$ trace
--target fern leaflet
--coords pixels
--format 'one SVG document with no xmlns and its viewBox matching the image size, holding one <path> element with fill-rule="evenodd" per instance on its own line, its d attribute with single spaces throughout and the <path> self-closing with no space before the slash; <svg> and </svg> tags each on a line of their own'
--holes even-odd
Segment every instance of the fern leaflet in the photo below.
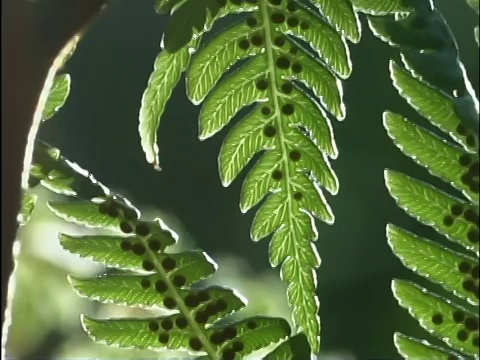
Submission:
<svg viewBox="0 0 480 360">
<path fill-rule="evenodd" d="M 395 279 L 392 283 L 392 290 L 400 305 L 408 310 L 421 326 L 450 347 L 439 346 L 398 333 L 393 338 L 400 355 L 408 359 L 429 358 L 454 359 L 472 356 L 478 359 L 479 335 L 478 301 L 479 278 L 479 211 L 478 204 L 479 182 L 478 129 L 478 102 L 468 81 L 464 76 L 463 66 L 458 60 L 458 50 L 454 39 L 444 19 L 430 1 L 408 3 L 412 8 L 410 12 L 384 17 L 371 16 L 369 20 L 370 26 L 375 34 L 392 45 L 401 47 L 404 68 L 391 60 L 390 67 L 391 78 L 400 95 L 422 116 L 450 136 L 451 141 L 399 115 L 388 111 L 384 113 L 384 126 L 397 147 L 416 162 L 463 194 L 463 197 L 442 191 L 424 182 L 393 170 L 386 170 L 385 177 L 388 190 L 399 206 L 422 223 L 430 226 L 461 248 L 457 251 L 420 237 L 392 224 L 387 225 L 387 237 L 392 250 L 405 266 L 455 295 L 454 301 L 434 293 L 410 281 Z M 400 3 L 395 1 L 383 1 L 383 6 L 371 15 L 383 15 L 399 11 L 394 5 Z"/>
<path fill-rule="evenodd" d="M 245 300 L 234 290 L 218 286 L 200 287 L 196 283 L 213 275 L 218 266 L 202 251 L 169 252 L 167 248 L 176 243 L 177 237 L 159 218 L 149 221 L 140 220 L 140 213 L 129 201 L 117 194 L 113 194 L 89 174 L 61 156 L 59 151 L 42 142 L 37 142 L 31 176 L 53 191 L 74 197 L 73 201 L 61 201 L 49 202 L 48 206 L 56 215 L 66 220 L 89 227 L 112 231 L 114 235 L 98 235 L 76 236 L 59 234 L 61 245 L 67 251 L 120 270 L 114 273 L 93 278 L 80 278 L 69 275 L 69 281 L 78 295 L 103 303 L 120 304 L 131 307 L 163 309 L 169 314 L 150 318 L 97 319 L 84 315 L 81 320 L 86 334 L 96 342 L 119 347 L 154 350 L 167 349 L 182 349 L 195 356 L 207 355 L 211 359 L 236 359 L 274 344 L 281 344 L 268 356 L 273 359 L 296 358 L 310 352 L 306 338 L 289 337 L 291 330 L 285 319 L 259 316 L 228 322 L 228 316 L 246 306 Z M 302 344 L 301 348 L 294 345 Z"/>
</svg>

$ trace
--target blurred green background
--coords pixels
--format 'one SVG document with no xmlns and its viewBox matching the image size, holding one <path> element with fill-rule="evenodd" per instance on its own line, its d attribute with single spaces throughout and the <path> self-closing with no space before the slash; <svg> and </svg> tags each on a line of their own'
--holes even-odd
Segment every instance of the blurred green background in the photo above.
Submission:
<svg viewBox="0 0 480 360">
<path fill-rule="evenodd" d="M 250 301 L 247 312 L 290 317 L 277 269 L 270 269 L 267 256 L 268 239 L 255 244 L 248 238 L 254 210 L 243 216 L 238 207 L 240 187 L 245 172 L 227 189 L 222 188 L 217 171 L 217 155 L 228 128 L 212 139 L 200 143 L 197 137 L 198 108 L 187 101 L 183 82 L 175 91 L 162 120 L 159 137 L 161 172 L 157 172 L 145 161 L 137 131 L 140 100 L 157 54 L 166 19 L 155 14 L 151 1 L 115 0 L 99 20 L 84 37 L 65 69 L 72 77 L 71 95 L 59 113 L 41 127 L 39 137 L 62 150 L 63 155 L 91 172 L 101 182 L 130 199 L 147 217 L 160 216 L 181 235 L 181 246 L 202 248 L 220 264 L 220 270 L 212 281 L 237 288 Z M 391 252 L 385 238 L 385 224 L 392 222 L 424 236 L 444 242 L 433 230 L 421 225 L 397 208 L 384 187 L 383 168 L 393 168 L 438 184 L 427 172 L 402 155 L 387 136 L 382 126 L 381 115 L 386 108 L 407 115 L 425 125 L 396 93 L 388 77 L 388 58 L 398 58 L 398 52 L 373 37 L 362 16 L 363 40 L 358 46 L 350 46 L 355 73 L 343 84 L 348 115 L 344 122 L 333 124 L 340 156 L 332 165 L 340 180 L 340 192 L 336 197 L 326 195 L 336 216 L 334 226 L 318 223 L 319 239 L 316 244 L 323 261 L 318 273 L 318 294 L 321 303 L 322 349 L 326 354 L 362 359 L 399 359 L 391 340 L 395 330 L 416 336 L 429 338 L 391 296 L 390 283 L 393 277 L 413 279 L 423 284 L 423 280 L 403 268 Z M 57 232 L 79 234 L 86 230 L 57 219 L 46 209 L 45 202 L 53 197 L 50 192 L 40 189 L 38 203 L 31 220 L 21 232 L 22 249 L 18 259 L 18 273 L 12 326 L 8 346 L 8 354 L 17 359 L 160 357 L 149 352 L 123 351 L 92 343 L 81 330 L 79 319 L 81 312 L 100 317 L 145 315 L 145 311 L 101 305 L 78 298 L 71 289 L 66 278 L 67 273 L 85 276 L 104 272 L 102 267 L 64 252 L 57 243 Z M 473 24 L 478 20 L 464 1 L 441 0 L 435 2 L 447 19 L 459 42 L 461 55 L 474 89 L 478 90 L 478 48 L 473 39 Z"/>
</svg>

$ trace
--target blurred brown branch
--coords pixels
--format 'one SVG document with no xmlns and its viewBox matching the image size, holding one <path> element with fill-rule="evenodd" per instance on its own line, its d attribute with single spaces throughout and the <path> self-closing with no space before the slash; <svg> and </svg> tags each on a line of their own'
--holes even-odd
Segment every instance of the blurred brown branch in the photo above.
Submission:
<svg viewBox="0 0 480 360">
<path fill-rule="evenodd" d="M 74 36 L 83 30 L 104 7 L 109 0 L 43 0 L 39 1 L 17 0 L 2 0 L 2 126 L 1 130 L 2 144 L 2 309 L 2 324 L 6 321 L 7 294 L 8 282 L 13 270 L 12 246 L 16 236 L 17 228 L 16 218 L 20 208 L 20 200 L 22 195 L 21 182 L 25 155 L 29 158 L 31 154 L 26 154 L 27 142 L 40 96 L 50 70 L 59 53 Z M 47 5 L 49 10 L 41 20 L 35 22 L 34 7 Z M 37 129 L 33 129 L 35 135 Z"/>
</svg>

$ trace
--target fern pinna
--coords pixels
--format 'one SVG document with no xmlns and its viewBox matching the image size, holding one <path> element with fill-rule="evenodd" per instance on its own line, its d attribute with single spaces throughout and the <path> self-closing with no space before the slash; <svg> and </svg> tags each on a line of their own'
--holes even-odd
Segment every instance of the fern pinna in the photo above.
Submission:
<svg viewBox="0 0 480 360">
<path fill-rule="evenodd" d="M 165 309 L 170 314 L 151 318 L 96 319 L 82 315 L 82 324 L 87 333 L 94 341 L 112 346 L 140 349 L 178 349 L 185 350 L 196 356 L 206 355 L 209 359 L 236 359 L 271 345 L 282 343 L 268 355 L 267 359 L 301 359 L 309 357 L 310 349 L 306 338 L 301 334 L 289 338 L 291 331 L 285 319 L 259 316 L 229 322 L 227 316 L 245 307 L 245 301 L 234 290 L 218 286 L 200 287 L 196 283 L 213 275 L 218 266 L 202 251 L 168 252 L 167 248 L 175 244 L 177 237 L 161 220 L 141 221 L 139 211 L 120 195 L 113 194 L 90 175 L 62 157 L 57 150 L 38 140 L 35 147 L 31 176 L 31 186 L 41 184 L 58 193 L 74 196 L 74 200 L 49 202 L 49 207 L 56 215 L 68 221 L 109 232 L 109 234 L 80 236 L 61 234 L 60 239 L 62 247 L 70 252 L 117 269 L 115 273 L 92 278 L 69 277 L 70 282 L 77 293 L 81 296 L 104 303 L 120 304 L 132 307 Z"/>
<path fill-rule="evenodd" d="M 273 234 L 270 244 L 270 262 L 273 267 L 281 265 L 281 276 L 288 286 L 287 296 L 296 326 L 305 332 L 315 353 L 320 349 L 319 303 L 315 294 L 316 282 L 315 270 L 320 264 L 319 256 L 312 243 L 318 236 L 314 221 L 314 217 L 330 224 L 334 222 L 334 216 L 319 186 L 334 194 L 338 191 L 338 180 L 327 159 L 337 157 L 337 151 L 327 110 L 337 120 L 344 120 L 345 114 L 340 79 L 346 79 L 352 71 L 346 39 L 356 43 L 360 37 L 359 22 L 349 0 L 311 0 L 307 1 L 257 0 L 199 1 L 197 6 L 203 9 L 197 17 L 186 10 L 198 0 L 182 1 L 165 1 L 159 0 L 156 8 L 173 11 L 165 40 L 167 49 L 178 47 L 171 30 L 177 26 L 179 32 L 192 28 L 194 35 L 191 41 L 176 52 L 163 50 L 158 57 L 142 101 L 139 130 L 147 160 L 158 167 L 158 148 L 156 144 L 156 134 L 162 114 L 173 88 L 186 71 L 187 96 L 195 104 L 203 103 L 199 117 L 199 139 L 204 140 L 219 132 L 235 117 L 242 117 L 228 133 L 220 151 L 218 161 L 221 180 L 224 186 L 229 186 L 257 153 L 263 154 L 247 175 L 241 191 L 240 209 L 244 213 L 261 203 L 251 227 L 251 238 L 256 241 Z M 216 20 L 235 13 L 237 19 L 207 42 L 202 42 L 202 35 L 212 28 Z M 189 16 L 193 16 L 196 21 L 189 21 Z"/>
<path fill-rule="evenodd" d="M 457 251 L 418 236 L 402 228 L 389 224 L 387 228 L 387 235 L 390 246 L 406 267 L 440 285 L 455 296 L 451 301 L 448 296 L 438 295 L 412 282 L 396 279 L 391 283 L 394 295 L 400 304 L 430 333 L 448 345 L 449 349 L 410 337 L 400 333 L 395 333 L 395 344 L 400 354 L 407 359 L 455 359 L 467 356 L 478 358 L 479 338 L 478 300 L 479 294 L 479 209 L 478 102 L 464 73 L 463 65 L 459 62 L 457 45 L 444 19 L 430 1 L 406 1 L 407 8 L 383 8 L 371 14 L 375 15 L 392 13 L 396 10 L 402 10 L 386 17 L 371 16 L 368 23 L 375 34 L 392 45 L 400 47 L 404 68 L 394 61 L 390 63 L 391 78 L 400 95 L 421 115 L 450 136 L 454 143 L 397 114 L 388 111 L 384 113 L 384 125 L 389 135 L 400 150 L 430 172 L 455 188 L 447 193 L 421 181 L 396 171 L 386 170 L 385 177 L 388 190 L 401 208 L 424 224 L 431 226 L 438 232 L 460 246 Z"/>
</svg>

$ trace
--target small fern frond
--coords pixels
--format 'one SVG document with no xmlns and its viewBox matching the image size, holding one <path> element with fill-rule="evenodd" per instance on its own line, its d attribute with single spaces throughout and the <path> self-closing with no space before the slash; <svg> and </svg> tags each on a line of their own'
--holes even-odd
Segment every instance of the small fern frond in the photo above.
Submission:
<svg viewBox="0 0 480 360">
<path fill-rule="evenodd" d="M 457 251 L 418 236 L 391 224 L 387 225 L 387 238 L 392 250 L 407 268 L 441 286 L 446 292 L 454 295 L 454 299 L 434 293 L 412 282 L 396 279 L 391 283 L 395 298 L 429 333 L 450 347 L 445 348 L 398 333 L 395 334 L 394 341 L 399 353 L 406 359 L 430 358 L 455 359 L 472 356 L 478 359 L 479 335 L 478 303 L 479 273 L 478 255 L 479 251 L 479 197 L 478 118 L 478 104 L 458 57 L 458 49 L 446 22 L 430 1 L 408 3 L 413 8 L 401 15 L 397 13 L 390 17 L 369 17 L 369 24 L 376 35 L 393 46 L 399 46 L 405 68 L 391 60 L 390 71 L 394 86 L 402 97 L 420 114 L 443 132 L 441 136 L 399 115 L 388 111 L 384 113 L 384 126 L 397 147 L 432 174 L 452 187 L 447 193 L 427 183 L 390 169 L 385 171 L 385 179 L 388 190 L 399 206 L 422 223 L 431 227 L 461 248 Z M 396 1 L 383 1 L 382 6 L 374 15 L 385 15 L 395 8 Z"/>
<path fill-rule="evenodd" d="M 306 338 L 301 348 L 292 350 L 291 345 L 297 338 L 289 338 L 291 330 L 287 322 L 280 318 L 256 316 L 232 322 L 227 317 L 245 307 L 247 301 L 234 290 L 218 286 L 201 287 L 197 283 L 213 275 L 218 267 L 205 252 L 198 250 L 175 252 L 168 251 L 168 247 L 175 244 L 179 237 L 160 220 L 146 221 L 140 219 L 140 212 L 127 200 L 119 195 L 113 194 L 90 175 L 62 157 L 57 149 L 53 149 L 44 143 L 38 142 L 32 168 L 35 179 L 55 192 L 75 197 L 72 201 L 52 201 L 47 204 L 57 216 L 80 225 L 112 232 L 112 234 L 77 236 L 59 234 L 60 243 L 66 251 L 119 270 L 114 273 L 91 278 L 68 277 L 72 287 L 79 296 L 107 304 L 114 304 L 155 310 L 162 309 L 167 315 L 145 318 L 98 319 L 83 315 L 81 319 L 84 330 L 93 341 L 116 347 L 157 350 L 163 349 L 184 350 L 195 356 L 207 355 L 211 359 L 236 359 L 265 348 L 280 343 L 280 349 L 274 349 L 274 359 L 290 358 L 299 352 L 310 352 Z"/>
<path fill-rule="evenodd" d="M 48 96 L 42 116 L 43 120 L 47 120 L 51 118 L 65 103 L 70 91 L 70 87 L 71 81 L 69 74 L 61 74 L 55 76 L 52 87 Z"/>
<path fill-rule="evenodd" d="M 202 104 L 199 117 L 199 139 L 204 140 L 219 132 L 242 111 L 247 112 L 227 135 L 219 154 L 219 170 L 222 184 L 228 187 L 257 153 L 264 153 L 247 176 L 242 187 L 240 207 L 243 213 L 260 204 L 252 225 L 251 236 L 254 241 L 273 235 L 270 247 L 270 262 L 272 266 L 281 266 L 281 275 L 289 287 L 287 297 L 292 308 L 296 325 L 305 332 L 314 351 L 318 354 L 320 326 L 318 315 L 319 302 L 315 295 L 316 281 L 315 270 L 321 263 L 312 241 L 317 239 L 314 217 L 331 224 L 335 219 L 320 187 L 335 195 L 338 191 L 338 180 L 329 163 L 328 158 L 336 158 L 338 154 L 328 113 L 339 120 L 345 119 L 345 108 L 340 80 L 349 77 L 352 67 L 346 41 L 358 42 L 360 37 L 359 20 L 349 0 L 335 1 L 310 0 L 307 4 L 295 1 L 269 0 L 248 1 L 238 0 L 223 1 L 220 9 L 208 8 L 209 1 L 202 1 L 192 6 L 193 0 L 187 0 L 167 9 L 172 12 L 170 23 L 172 27 L 192 23 L 182 11 L 182 7 L 197 6 L 202 9 L 195 17 L 194 33 L 186 32 L 192 37 L 182 42 L 193 41 L 212 28 L 218 19 L 228 15 L 236 15 L 240 19 L 196 48 L 186 45 L 177 52 L 163 56 L 177 56 L 188 48 L 194 53 L 186 68 L 187 95 L 194 104 Z M 150 146 L 155 146 L 154 135 L 159 123 L 152 127 L 140 129 L 147 160 L 152 161 Z M 141 109 L 151 108 L 160 113 L 164 110 L 145 97 Z M 141 125 L 146 122 L 141 110 Z M 151 75 L 160 82 L 158 75 Z"/>
</svg>

